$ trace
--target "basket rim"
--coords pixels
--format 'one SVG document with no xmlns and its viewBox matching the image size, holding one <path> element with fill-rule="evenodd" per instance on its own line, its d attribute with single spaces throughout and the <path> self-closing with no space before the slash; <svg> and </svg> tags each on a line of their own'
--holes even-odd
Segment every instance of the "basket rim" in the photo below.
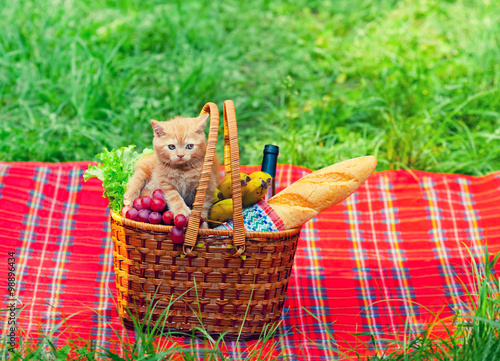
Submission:
<svg viewBox="0 0 500 361">
<path fill-rule="evenodd" d="M 121 224 L 138 230 L 158 232 L 161 233 L 169 233 L 174 226 L 153 224 L 130 220 L 116 213 L 110 208 L 110 215 L 112 219 Z M 301 232 L 302 226 L 281 231 L 245 231 L 245 238 L 251 238 L 258 241 L 269 241 L 266 239 L 277 239 L 291 237 Z M 233 237 L 233 230 L 205 229 L 200 228 L 198 231 L 198 235 L 205 236 L 223 236 Z M 258 239 L 263 238 L 265 239 Z"/>
</svg>

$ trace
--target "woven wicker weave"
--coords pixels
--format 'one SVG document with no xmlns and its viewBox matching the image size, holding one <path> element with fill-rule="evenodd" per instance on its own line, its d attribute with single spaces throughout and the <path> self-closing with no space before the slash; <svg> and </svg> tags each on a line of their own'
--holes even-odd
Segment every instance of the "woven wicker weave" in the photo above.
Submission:
<svg viewBox="0 0 500 361">
<path fill-rule="evenodd" d="M 239 175 L 239 162 L 234 105 L 228 100 L 224 104 L 225 156 L 226 173 L 233 174 L 234 230 L 199 229 L 202 202 L 205 196 L 211 167 L 214 159 L 219 117 L 217 107 L 212 103 L 206 104 L 202 111 L 210 113 L 211 119 L 206 155 L 196 197 L 186 232 L 186 238 L 183 245 L 174 244 L 169 237 L 172 226 L 148 224 L 129 220 L 111 211 L 111 223 L 115 274 L 120 317 L 127 327 L 133 324 L 132 317 L 143 321 L 149 305 L 154 305 L 150 324 L 160 323 L 162 327 L 182 331 L 191 330 L 194 326 L 203 327 L 210 333 L 242 334 L 245 338 L 259 335 L 263 327 L 279 320 L 286 297 L 287 287 L 301 228 L 276 232 L 244 232 Z M 159 319 L 163 313 L 165 318 Z"/>
</svg>

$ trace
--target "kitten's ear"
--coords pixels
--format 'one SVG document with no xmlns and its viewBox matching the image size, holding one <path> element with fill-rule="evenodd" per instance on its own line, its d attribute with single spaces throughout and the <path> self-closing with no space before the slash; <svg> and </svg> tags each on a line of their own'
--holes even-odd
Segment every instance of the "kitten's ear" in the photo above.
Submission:
<svg viewBox="0 0 500 361">
<path fill-rule="evenodd" d="M 163 128 L 159 122 L 153 119 L 151 119 L 151 122 L 155 135 L 159 137 L 166 135 L 164 128 Z"/>
<path fill-rule="evenodd" d="M 209 113 L 204 113 L 202 114 L 196 118 L 195 117 L 197 124 L 197 128 L 196 133 L 204 133 L 204 129 L 206 125 L 209 115 Z"/>
</svg>

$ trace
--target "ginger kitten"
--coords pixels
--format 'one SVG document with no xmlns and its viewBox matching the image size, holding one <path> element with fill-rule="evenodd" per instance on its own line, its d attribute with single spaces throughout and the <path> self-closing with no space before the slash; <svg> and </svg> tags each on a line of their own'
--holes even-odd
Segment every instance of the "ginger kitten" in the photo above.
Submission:
<svg viewBox="0 0 500 361">
<path fill-rule="evenodd" d="M 153 143 L 154 153 L 144 157 L 138 161 L 135 167 L 135 172 L 127 184 L 127 190 L 124 196 L 124 205 L 131 205 L 135 199 L 144 196 L 151 196 L 154 190 L 161 189 L 164 193 L 166 202 L 169 208 L 175 215 L 182 214 L 186 216 L 190 214 L 200 177 L 206 149 L 206 139 L 204 130 L 209 114 L 203 114 L 195 118 L 177 117 L 171 120 L 163 122 L 151 120 L 154 133 Z M 214 191 L 218 183 L 219 167 L 219 162 L 215 158 L 201 214 L 202 218 L 207 219 L 212 203 Z M 208 227 L 204 221 L 203 228 Z"/>
</svg>

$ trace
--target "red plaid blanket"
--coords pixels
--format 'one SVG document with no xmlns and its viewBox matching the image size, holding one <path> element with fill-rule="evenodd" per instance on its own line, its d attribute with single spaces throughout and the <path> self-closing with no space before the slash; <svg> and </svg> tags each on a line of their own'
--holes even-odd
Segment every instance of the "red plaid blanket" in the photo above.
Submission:
<svg viewBox="0 0 500 361">
<path fill-rule="evenodd" d="M 463 287 L 471 289 L 470 260 L 467 248 L 476 256 L 481 256 L 487 243 L 491 254 L 500 251 L 500 228 L 498 221 L 500 198 L 500 172 L 483 177 L 401 171 L 375 173 L 355 194 L 341 204 L 333 207 L 304 225 L 288 290 L 288 299 L 275 354 L 291 355 L 290 359 L 320 360 L 334 358 L 337 348 L 363 349 L 368 336 L 355 336 L 360 333 L 371 333 L 376 341 L 402 331 L 406 322 L 409 330 L 416 330 L 434 319 L 432 312 L 441 312 L 443 316 L 450 315 L 455 308 L 467 307 Z M 100 182 L 96 178 L 84 184 L 82 175 L 89 162 L 57 164 L 33 163 L 0 163 L 0 259 L 5 263 L 0 272 L 0 288 L 4 293 L 4 305 L 12 298 L 6 293 L 8 252 L 15 252 L 16 280 L 15 298 L 23 307 L 16 323 L 26 337 L 36 337 L 41 332 L 49 332 L 65 317 L 72 316 L 57 334 L 56 343 L 78 336 L 95 340 L 98 346 L 113 347 L 116 334 L 134 336 L 120 325 L 116 310 L 112 252 L 108 213 Z M 278 191 L 311 171 L 304 168 L 284 165 L 278 167 Z M 252 342 L 227 343 L 227 355 L 235 359 L 243 358 Z M 7 317 L 2 317 L 3 335 L 8 332 Z M 257 167 L 242 167 L 242 171 L 252 172 Z M 334 340 L 328 336 L 327 329 L 333 332 Z"/>
</svg>

